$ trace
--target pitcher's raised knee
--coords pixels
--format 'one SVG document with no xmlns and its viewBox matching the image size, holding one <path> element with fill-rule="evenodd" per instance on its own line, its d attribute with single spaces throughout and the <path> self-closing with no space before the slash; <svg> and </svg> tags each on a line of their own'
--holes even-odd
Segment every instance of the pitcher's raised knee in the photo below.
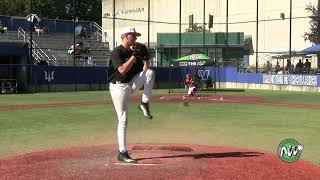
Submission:
<svg viewBox="0 0 320 180">
<path fill-rule="evenodd" d="M 149 79 L 154 79 L 155 78 L 155 74 L 154 70 L 151 69 L 147 69 L 146 72 L 146 77 Z"/>
</svg>

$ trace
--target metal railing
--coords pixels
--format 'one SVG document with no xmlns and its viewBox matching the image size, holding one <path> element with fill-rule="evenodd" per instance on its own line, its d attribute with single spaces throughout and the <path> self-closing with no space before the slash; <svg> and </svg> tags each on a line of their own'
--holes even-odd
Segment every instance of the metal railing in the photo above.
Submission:
<svg viewBox="0 0 320 180">
<path fill-rule="evenodd" d="M 102 32 L 103 34 L 102 27 L 100 25 L 95 22 L 93 22 L 93 30 L 96 35 L 97 40 L 103 41 L 102 40 L 103 35 Z"/>
<path fill-rule="evenodd" d="M 52 56 L 52 59 L 56 66 L 59 66 L 59 62 L 58 62 L 56 57 L 54 55 L 50 55 Z"/>
<path fill-rule="evenodd" d="M 50 55 L 53 57 L 51 58 L 36 44 L 34 40 L 32 40 L 32 51 L 33 57 L 34 57 L 36 61 L 40 62 L 41 60 L 45 60 L 49 65 L 50 63 L 56 66 L 58 65 L 56 57 L 54 55 Z M 23 28 L 19 27 L 18 30 L 18 37 L 19 39 L 21 35 L 22 36 L 25 43 L 26 41 L 29 43 L 30 43 L 30 39 L 26 34 L 25 30 Z"/>
<path fill-rule="evenodd" d="M 24 42 L 26 41 L 26 34 L 24 29 L 20 27 L 18 29 L 18 38 L 20 38 L 20 34 L 23 38 Z"/>
</svg>

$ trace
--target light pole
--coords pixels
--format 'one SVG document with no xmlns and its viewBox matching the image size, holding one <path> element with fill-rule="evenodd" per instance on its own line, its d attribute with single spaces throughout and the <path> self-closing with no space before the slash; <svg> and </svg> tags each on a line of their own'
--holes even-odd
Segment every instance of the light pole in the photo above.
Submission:
<svg viewBox="0 0 320 180">
<path fill-rule="evenodd" d="M 290 18 L 289 33 L 289 59 L 291 63 L 291 61 L 292 51 L 291 53 L 292 49 L 291 51 L 292 36 L 292 0 L 290 0 Z"/>
<path fill-rule="evenodd" d="M 229 0 L 227 0 L 226 3 L 226 30 L 225 45 L 226 47 L 225 52 L 225 56 L 227 60 L 228 58 L 228 40 L 229 36 L 228 38 L 229 28 L 228 30 L 229 24 Z"/>
<path fill-rule="evenodd" d="M 75 43 L 76 38 L 75 27 L 75 0 L 73 0 L 73 65 L 75 68 L 75 47 L 76 49 L 75 45 L 76 41 Z"/>
<path fill-rule="evenodd" d="M 317 27 L 318 29 L 317 34 L 318 32 L 317 37 L 318 35 L 317 39 L 317 43 L 320 43 L 320 12 L 319 14 L 320 10 L 320 0 L 318 0 L 318 9 L 317 7 L 318 13 L 318 17 L 317 19 L 318 23 L 318 27 Z M 317 72 L 320 68 L 320 54 L 317 54 Z"/>
<path fill-rule="evenodd" d="M 257 0 L 256 3 L 257 4 L 256 9 L 256 74 L 258 71 L 258 49 L 259 35 L 258 36 L 259 30 L 259 0 Z"/>
</svg>

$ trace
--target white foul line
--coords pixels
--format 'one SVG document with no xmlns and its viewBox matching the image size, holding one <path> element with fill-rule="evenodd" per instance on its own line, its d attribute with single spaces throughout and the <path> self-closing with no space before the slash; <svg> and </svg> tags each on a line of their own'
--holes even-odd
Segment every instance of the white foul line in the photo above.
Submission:
<svg viewBox="0 0 320 180">
<path fill-rule="evenodd" d="M 154 164 L 148 163 L 150 164 L 146 163 L 142 164 L 136 163 L 121 163 L 117 162 L 116 164 L 115 162 L 115 165 L 119 165 L 130 166 L 150 166 L 157 165 L 159 164 Z"/>
</svg>

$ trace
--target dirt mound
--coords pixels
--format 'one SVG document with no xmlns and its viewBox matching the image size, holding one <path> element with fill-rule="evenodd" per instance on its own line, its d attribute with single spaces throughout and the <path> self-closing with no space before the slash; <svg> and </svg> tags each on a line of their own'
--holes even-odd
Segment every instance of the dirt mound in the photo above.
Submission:
<svg viewBox="0 0 320 180">
<path fill-rule="evenodd" d="M 161 144 L 129 144 L 129 151 L 131 156 L 138 160 L 139 164 L 135 165 L 120 163 L 116 160 L 117 154 L 117 145 L 105 145 L 86 147 L 76 147 L 65 149 L 36 152 L 12 157 L 8 157 L 0 159 L 0 179 L 178 179 L 279 179 L 312 179 L 320 178 L 320 167 L 305 162 L 300 160 L 293 163 L 285 163 L 280 160 L 277 155 L 263 153 L 236 148 L 216 147 L 201 145 Z"/>
</svg>

